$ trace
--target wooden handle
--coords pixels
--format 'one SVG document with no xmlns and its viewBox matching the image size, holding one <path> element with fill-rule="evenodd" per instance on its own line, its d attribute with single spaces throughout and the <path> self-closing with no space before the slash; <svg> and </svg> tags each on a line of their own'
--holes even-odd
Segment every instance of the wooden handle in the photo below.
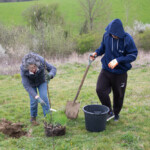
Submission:
<svg viewBox="0 0 150 150">
<path fill-rule="evenodd" d="M 85 72 L 81 82 L 78 90 L 75 98 L 74 99 L 74 104 L 75 102 L 76 101 L 78 97 L 83 84 L 86 76 L 89 69 L 90 65 L 88 65 Z"/>
</svg>

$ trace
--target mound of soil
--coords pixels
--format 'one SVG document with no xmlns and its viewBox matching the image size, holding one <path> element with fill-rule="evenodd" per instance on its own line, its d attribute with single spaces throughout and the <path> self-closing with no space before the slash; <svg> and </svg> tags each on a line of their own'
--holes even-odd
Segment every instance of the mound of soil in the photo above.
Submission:
<svg viewBox="0 0 150 150">
<path fill-rule="evenodd" d="M 66 131 L 66 127 L 59 124 L 55 125 L 51 124 L 49 124 L 46 122 L 44 122 L 45 133 L 47 137 L 56 136 L 60 136 L 65 135 Z"/>
<path fill-rule="evenodd" d="M 21 123 L 13 123 L 5 119 L 1 119 L 0 122 L 0 132 L 2 132 L 2 133 L 7 135 L 11 137 L 18 138 L 22 137 L 20 136 L 24 136 L 28 133 L 22 130 L 23 126 L 23 124 Z"/>
</svg>

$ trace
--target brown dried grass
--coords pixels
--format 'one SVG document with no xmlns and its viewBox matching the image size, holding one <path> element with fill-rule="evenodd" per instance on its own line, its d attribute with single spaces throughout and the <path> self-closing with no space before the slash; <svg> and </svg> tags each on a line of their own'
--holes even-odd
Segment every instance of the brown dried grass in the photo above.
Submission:
<svg viewBox="0 0 150 150">
<path fill-rule="evenodd" d="M 11 57 L 5 56 L 0 59 L 0 75 L 12 75 L 20 73 L 20 69 L 21 59 L 22 59 L 21 57 L 17 57 L 13 56 Z M 88 57 L 90 53 L 86 53 L 82 55 L 78 55 L 77 53 L 71 53 L 73 54 L 66 58 L 55 59 L 57 58 L 47 58 L 46 60 L 52 64 L 57 67 L 61 65 L 65 65 L 67 63 L 74 64 L 72 63 L 88 64 Z M 145 52 L 141 50 L 139 50 L 138 56 L 136 60 L 132 63 L 133 67 L 133 68 L 140 67 L 144 65 L 150 65 L 150 52 Z M 97 69 L 99 70 L 100 65 L 101 67 L 101 63 L 100 61 L 101 57 L 100 57 L 96 59 L 93 66 L 97 71 Z"/>
</svg>

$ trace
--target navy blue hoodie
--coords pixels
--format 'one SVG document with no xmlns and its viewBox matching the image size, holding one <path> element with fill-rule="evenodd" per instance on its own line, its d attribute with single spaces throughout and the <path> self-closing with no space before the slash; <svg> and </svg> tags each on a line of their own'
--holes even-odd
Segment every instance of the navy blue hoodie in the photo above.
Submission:
<svg viewBox="0 0 150 150">
<path fill-rule="evenodd" d="M 101 60 L 103 69 L 116 74 L 121 74 L 127 72 L 132 66 L 130 63 L 136 59 L 138 52 L 132 37 L 127 33 L 124 30 L 121 20 L 117 19 L 115 19 L 106 27 L 106 31 L 103 36 L 103 39 L 100 46 L 95 52 L 96 52 L 98 56 L 104 55 Z M 108 66 L 109 62 L 114 59 L 118 59 L 117 60 L 119 64 L 114 69 L 110 69 Z M 114 35 L 120 38 L 118 39 L 116 39 L 111 36 Z"/>
</svg>

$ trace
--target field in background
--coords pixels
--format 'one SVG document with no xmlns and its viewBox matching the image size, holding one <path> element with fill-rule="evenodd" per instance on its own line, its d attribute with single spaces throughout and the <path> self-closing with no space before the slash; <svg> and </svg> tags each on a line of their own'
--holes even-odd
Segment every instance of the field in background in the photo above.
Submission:
<svg viewBox="0 0 150 150">
<path fill-rule="evenodd" d="M 52 149 L 53 145 L 53 142 L 56 150 L 63 150 L 61 149 L 70 150 L 83 150 L 87 149 L 94 150 L 99 150 L 103 149 L 112 150 L 112 149 L 119 150 L 124 150 L 128 149 L 137 150 L 148 150 L 150 146 L 150 138 L 149 134 L 150 130 L 149 124 L 150 124 L 149 116 L 150 112 L 149 108 L 150 106 L 150 101 L 149 103 L 150 96 L 149 92 L 150 86 L 150 68 L 149 64 L 145 62 L 145 59 L 141 59 L 140 60 L 138 56 L 137 62 L 134 64 L 134 68 L 128 72 L 128 81 L 124 103 L 124 105 L 120 115 L 121 117 L 118 123 L 113 121 L 113 120 L 107 124 L 105 131 L 98 133 L 93 133 L 86 131 L 85 126 L 84 114 L 82 110 L 82 107 L 88 104 L 91 104 L 91 101 L 97 102 L 100 104 L 95 91 L 97 78 L 101 67 L 99 60 L 93 62 L 83 86 L 80 94 L 78 99 L 81 103 L 79 115 L 76 120 L 65 120 L 64 110 L 67 100 L 73 100 L 77 91 L 79 85 L 87 65 L 87 61 L 80 61 L 83 59 L 79 59 L 79 63 L 75 62 L 62 64 L 54 64 L 57 68 L 57 74 L 55 78 L 50 82 L 49 86 L 50 96 L 52 103 L 52 108 L 57 109 L 58 113 L 53 113 L 54 119 L 59 112 L 64 119 L 67 131 L 65 136 L 59 137 L 55 137 L 54 140 L 51 138 L 46 138 L 44 133 L 43 120 L 43 116 L 41 107 L 39 104 L 39 112 L 38 121 L 40 122 L 40 126 L 32 127 L 29 122 L 30 117 L 29 104 L 29 98 L 27 93 L 24 89 L 21 83 L 21 79 L 20 74 L 0 76 L 0 92 L 1 90 L 0 99 L 0 118 L 5 118 L 13 122 L 17 122 L 22 121 L 25 125 L 24 130 L 31 132 L 31 137 L 22 137 L 19 139 L 8 138 L 5 134 L 0 133 L 0 149 L 4 150 L 7 149 L 46 149 L 44 150 Z M 144 61 L 142 66 L 138 64 L 142 60 Z M 87 54 L 85 55 L 83 60 L 87 60 Z"/>
<path fill-rule="evenodd" d="M 0 22 L 1 22 L 8 26 L 17 25 L 24 25 L 25 23 L 22 16 L 22 12 L 36 2 L 15 2 L 13 3 L 0 3 Z"/>
<path fill-rule="evenodd" d="M 76 29 L 74 30 L 78 30 L 84 20 L 81 19 L 83 19 L 79 13 L 81 10 L 78 0 L 37 0 L 29 2 L 9 3 L 0 3 L 0 21 L 9 26 L 14 25 L 24 25 L 25 23 L 22 17 L 22 12 L 31 5 L 41 3 L 45 3 L 47 4 L 52 3 L 54 2 L 59 4 L 60 8 L 60 10 L 64 16 L 65 20 L 69 26 L 70 25 L 72 26 Z M 109 0 L 111 5 L 112 10 L 107 10 L 110 11 L 110 15 L 111 13 L 110 20 L 111 20 L 115 18 L 120 18 L 126 26 L 127 25 L 131 25 L 133 20 L 139 20 L 143 22 L 144 23 L 150 23 L 150 18 L 149 11 L 150 1 L 148 0 L 131 0 L 127 1 L 119 0 Z M 100 20 L 100 22 L 104 22 L 104 20 Z M 126 17 L 128 18 L 126 22 Z"/>
<path fill-rule="evenodd" d="M 21 78 L 19 73 L 19 69 L 21 61 L 21 58 L 11 58 L 7 56 L 0 59 L 0 119 L 5 118 L 10 121 L 15 122 L 19 122 L 25 123 L 24 130 L 31 133 L 31 137 L 22 137 L 19 139 L 10 138 L 0 132 L 0 150 L 4 150 L 8 149 L 15 150 L 23 149 L 28 150 L 39 149 L 43 149 L 47 150 L 52 149 L 54 144 L 56 150 L 102 150 L 113 150 L 149 150 L 150 145 L 149 140 L 150 142 L 150 121 L 149 117 L 150 111 L 150 95 L 149 91 L 150 87 L 150 53 L 146 53 L 140 50 L 136 61 L 133 64 L 133 69 L 128 72 L 128 81 L 125 98 L 124 105 L 120 115 L 121 117 L 118 123 L 113 121 L 113 120 L 107 124 L 105 131 L 98 133 L 93 133 L 86 131 L 85 126 L 84 114 L 82 110 L 83 106 L 89 104 L 93 101 L 100 104 L 95 91 L 97 78 L 101 69 L 100 58 L 97 58 L 95 62 L 93 62 L 83 86 L 80 94 L 78 100 L 81 104 L 78 118 L 75 120 L 67 120 L 64 113 L 66 102 L 74 99 L 82 77 L 88 63 L 88 53 L 81 55 L 74 53 L 68 58 L 54 59 L 49 59 L 47 60 L 57 67 L 57 76 L 50 82 L 49 87 L 50 96 L 52 103 L 52 108 L 57 109 L 58 113 L 53 113 L 53 118 L 64 124 L 66 127 L 67 131 L 65 136 L 52 138 L 45 138 L 43 121 L 44 119 L 41 106 L 39 104 L 38 122 L 40 122 L 40 126 L 32 127 L 29 122 L 30 116 L 29 97 L 27 93 L 24 89 L 21 83 Z M 22 12 L 31 5 L 39 3 L 46 3 L 57 2 L 63 15 L 69 27 L 74 27 L 73 30 L 78 31 L 83 21 L 81 16 L 79 14 L 80 8 L 78 0 L 38 0 L 38 1 L 14 3 L 0 3 L 0 21 L 9 26 L 16 25 L 26 25 L 22 17 Z M 122 19 L 125 25 L 131 25 L 133 20 L 137 19 L 145 23 L 150 23 L 150 17 L 149 12 L 150 0 L 109 0 L 112 4 L 111 19 L 118 18 Z M 129 13 L 128 22 L 126 21 L 127 13 Z M 126 6 L 129 8 L 128 12 L 124 10 Z M 123 2 L 127 2 L 125 6 L 123 6 Z"/>
</svg>

